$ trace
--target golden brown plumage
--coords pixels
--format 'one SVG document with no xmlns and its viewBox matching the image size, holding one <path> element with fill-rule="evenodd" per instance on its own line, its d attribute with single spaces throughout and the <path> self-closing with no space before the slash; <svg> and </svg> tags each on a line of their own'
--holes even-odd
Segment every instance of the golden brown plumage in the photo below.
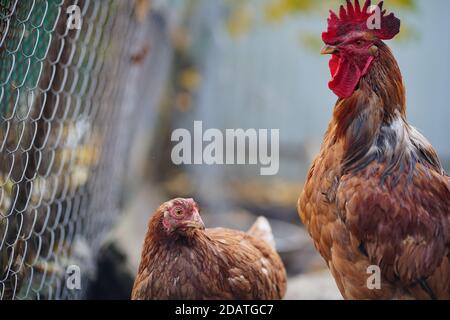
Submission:
<svg viewBox="0 0 450 320">
<path fill-rule="evenodd" d="M 195 203 L 190 199 L 174 199 L 160 206 L 150 221 L 142 253 L 141 261 L 132 294 L 132 299 L 280 299 L 284 296 L 286 289 L 286 273 L 280 257 L 263 236 L 271 232 L 266 220 L 260 220 L 248 233 L 220 228 L 212 229 L 204 229 Z"/>
<path fill-rule="evenodd" d="M 435 151 L 429 142 L 406 121 L 405 92 L 400 71 L 394 57 L 388 47 L 369 32 L 344 33 L 345 43 L 341 48 L 339 38 L 323 52 L 333 54 L 335 59 L 350 59 L 364 51 L 359 47 L 366 45 L 374 56 L 366 74 L 362 74 L 357 85 L 348 97 L 341 97 L 336 104 L 332 120 L 326 133 L 322 147 L 310 170 L 298 204 L 298 210 L 302 220 L 308 228 L 316 247 L 327 263 L 344 298 L 351 299 L 450 299 L 450 267 L 449 258 L 450 236 L 450 179 L 444 172 Z M 371 264 L 381 269 L 381 289 L 370 289 L 367 283 L 369 277 L 368 268 Z M 356 40 L 361 42 L 356 50 Z M 338 92 L 347 92 L 338 88 Z"/>
</svg>

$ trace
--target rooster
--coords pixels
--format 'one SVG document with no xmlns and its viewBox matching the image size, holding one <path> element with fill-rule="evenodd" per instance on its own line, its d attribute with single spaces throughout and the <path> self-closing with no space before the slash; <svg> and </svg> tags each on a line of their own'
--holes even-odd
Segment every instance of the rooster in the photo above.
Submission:
<svg viewBox="0 0 450 320">
<path fill-rule="evenodd" d="M 177 198 L 160 205 L 150 220 L 142 252 L 141 260 L 132 293 L 132 299 L 138 300 L 157 299 L 187 299 L 191 300 L 212 299 L 282 299 L 286 290 L 286 273 L 281 260 L 275 250 L 270 226 L 265 218 L 259 218 L 247 233 L 223 228 L 205 229 L 196 202 L 191 199 Z"/>
<path fill-rule="evenodd" d="M 349 299 L 450 299 L 450 266 L 449 259 L 450 229 L 450 179 L 444 172 L 435 150 L 425 137 L 407 122 L 406 114 L 405 91 L 399 67 L 391 51 L 383 41 L 391 39 L 400 32 L 400 20 L 391 13 L 387 15 L 382 2 L 374 9 L 367 0 L 362 8 L 357 0 L 354 4 L 347 0 L 347 8 L 341 5 L 339 16 L 331 10 L 328 22 L 328 30 L 321 35 L 325 44 L 321 54 L 331 54 L 330 68 L 332 76 L 329 87 L 338 97 L 331 122 L 326 133 L 320 152 L 309 171 L 306 182 L 298 203 L 298 210 L 302 220 L 307 227 L 316 247 L 325 260 L 344 298 Z M 372 28 L 368 22 L 378 10 L 380 28 Z"/>
</svg>

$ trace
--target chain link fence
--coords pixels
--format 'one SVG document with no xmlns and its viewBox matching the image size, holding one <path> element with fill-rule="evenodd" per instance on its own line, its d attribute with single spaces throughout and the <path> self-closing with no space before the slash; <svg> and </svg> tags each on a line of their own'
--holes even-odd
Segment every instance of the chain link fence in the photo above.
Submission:
<svg viewBox="0 0 450 320">
<path fill-rule="evenodd" d="M 100 0 L 0 0 L 0 299 L 70 299 L 83 297 L 83 290 L 71 290 L 66 285 L 69 267 L 78 266 L 84 278 L 94 271 L 94 258 L 106 233 L 117 216 L 121 189 L 120 178 L 124 172 L 130 127 L 130 123 L 124 116 L 130 117 L 135 113 L 131 105 L 123 106 L 123 88 L 126 84 L 133 31 L 137 25 L 134 21 L 134 1 Z M 79 7 L 80 29 L 75 29 L 69 13 Z"/>
</svg>

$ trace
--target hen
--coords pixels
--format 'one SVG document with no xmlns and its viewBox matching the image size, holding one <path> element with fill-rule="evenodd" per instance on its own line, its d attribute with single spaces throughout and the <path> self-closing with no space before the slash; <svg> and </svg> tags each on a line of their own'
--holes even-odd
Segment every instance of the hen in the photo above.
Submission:
<svg viewBox="0 0 450 320">
<path fill-rule="evenodd" d="M 191 199 L 177 198 L 161 205 L 150 220 L 139 267 L 132 293 L 132 300 L 160 299 L 282 299 L 286 290 L 286 273 L 280 258 L 274 249 L 271 229 L 266 219 L 260 217 L 248 233 L 223 228 L 205 229 L 196 203 Z"/>
<path fill-rule="evenodd" d="M 400 20 L 382 9 L 383 2 L 371 9 L 371 2 L 367 0 L 362 8 L 357 0 L 354 4 L 347 0 L 347 8 L 341 6 L 339 16 L 332 11 L 328 20 L 328 30 L 321 35 L 325 44 L 322 53 L 332 55 L 330 66 L 332 77 L 328 87 L 339 97 L 319 155 L 313 163 L 298 203 L 299 214 L 307 227 L 316 247 L 327 263 L 344 298 L 349 299 L 450 299 L 450 268 L 449 257 L 450 229 L 450 179 L 444 172 L 436 153 L 431 144 L 406 120 L 405 91 L 399 67 L 389 48 L 382 40 L 392 39 L 400 30 Z M 374 18 L 379 19 L 379 28 L 373 28 Z"/>
</svg>

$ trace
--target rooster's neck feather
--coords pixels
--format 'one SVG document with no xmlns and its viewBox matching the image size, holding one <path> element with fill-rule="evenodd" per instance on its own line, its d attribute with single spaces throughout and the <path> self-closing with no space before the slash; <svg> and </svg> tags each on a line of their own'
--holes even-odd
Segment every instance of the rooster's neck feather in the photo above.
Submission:
<svg viewBox="0 0 450 320">
<path fill-rule="evenodd" d="M 385 162 L 386 166 L 385 176 L 396 170 L 407 170 L 411 175 L 416 163 L 420 162 L 433 169 L 442 172 L 442 168 L 440 164 L 435 151 L 426 139 L 406 122 L 406 107 L 405 90 L 399 67 L 389 48 L 381 40 L 377 45 L 379 49 L 379 55 L 374 61 L 367 75 L 362 78 L 358 88 L 351 97 L 338 100 L 334 110 L 333 119 L 328 130 L 324 147 L 329 148 L 334 145 L 340 149 L 342 156 L 340 160 L 342 173 L 355 172 L 365 167 L 373 161 Z"/>
<path fill-rule="evenodd" d="M 361 80 L 362 84 L 363 93 L 367 96 L 374 94 L 380 98 L 385 117 L 390 118 L 398 111 L 402 116 L 406 116 L 406 100 L 405 89 L 400 69 L 396 60 L 388 46 L 381 41 L 377 41 L 378 52 L 378 56 L 374 61 L 367 75 Z"/>
<path fill-rule="evenodd" d="M 334 121 L 338 127 L 338 134 L 344 134 L 351 122 L 363 113 L 369 111 L 373 114 L 373 121 L 379 120 L 388 122 L 394 118 L 397 113 L 406 118 L 406 105 L 405 90 L 401 73 L 398 64 L 391 51 L 382 41 L 377 41 L 378 52 L 378 56 L 373 62 L 367 74 L 361 80 L 358 88 L 351 97 L 344 99 L 340 99 L 336 105 L 334 112 Z"/>
</svg>

